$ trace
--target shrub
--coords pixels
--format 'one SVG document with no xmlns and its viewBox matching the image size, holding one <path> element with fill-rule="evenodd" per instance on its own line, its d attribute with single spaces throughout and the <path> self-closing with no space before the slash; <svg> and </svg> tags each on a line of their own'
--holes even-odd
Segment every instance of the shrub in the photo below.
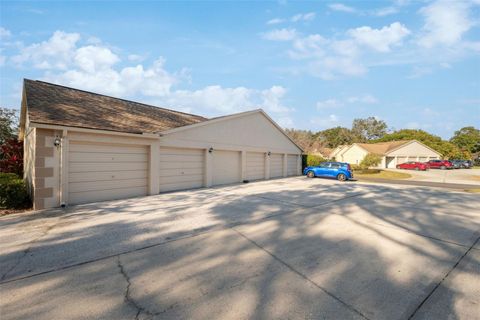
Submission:
<svg viewBox="0 0 480 320">
<path fill-rule="evenodd" d="M 4 144 L 0 146 L 0 172 L 7 173 L 14 173 L 20 176 L 23 174 L 23 143 L 15 138 L 7 140 Z"/>
<path fill-rule="evenodd" d="M 357 171 L 361 170 L 360 166 L 357 164 L 350 164 L 350 166 L 353 171 Z"/>
<path fill-rule="evenodd" d="M 303 162 L 302 160 L 303 167 L 313 166 L 317 166 L 321 163 L 326 161 L 327 160 L 322 157 L 318 155 L 308 154 L 302 157 Z"/>
<path fill-rule="evenodd" d="M 15 174 L 11 173 L 0 173 L 0 208 L 13 209 L 21 209 L 30 207 L 31 203 L 30 198 L 28 194 L 27 187 L 24 181 L 19 177 Z"/>
<path fill-rule="evenodd" d="M 381 161 L 381 157 L 380 156 L 375 154 L 369 153 L 364 158 L 360 163 L 360 168 L 363 170 L 369 169 L 370 167 L 374 167 L 379 165 Z"/>
</svg>

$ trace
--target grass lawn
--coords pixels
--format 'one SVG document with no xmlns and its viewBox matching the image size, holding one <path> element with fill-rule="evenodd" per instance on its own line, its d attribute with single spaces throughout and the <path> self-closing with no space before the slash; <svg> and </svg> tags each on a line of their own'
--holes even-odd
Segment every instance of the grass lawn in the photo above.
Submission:
<svg viewBox="0 0 480 320">
<path fill-rule="evenodd" d="M 372 170 L 371 172 L 359 171 L 355 171 L 354 173 L 354 177 L 357 178 L 372 178 L 389 179 L 393 180 L 402 179 L 406 179 L 412 177 L 411 175 L 407 173 L 390 171 L 384 170 Z"/>
</svg>

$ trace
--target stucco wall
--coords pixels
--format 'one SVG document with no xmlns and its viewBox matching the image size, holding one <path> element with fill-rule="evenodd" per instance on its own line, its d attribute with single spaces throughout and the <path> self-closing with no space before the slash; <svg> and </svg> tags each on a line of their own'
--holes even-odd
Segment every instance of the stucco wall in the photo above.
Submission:
<svg viewBox="0 0 480 320">
<path fill-rule="evenodd" d="M 388 153 L 388 156 L 405 156 L 416 157 L 424 156 L 433 157 L 438 157 L 442 156 L 438 153 L 434 151 L 415 141 L 413 142 L 408 144 L 392 152 Z"/>
<path fill-rule="evenodd" d="M 358 165 L 368 153 L 368 152 L 356 145 L 354 145 L 336 157 L 337 161 L 346 162 L 352 164 L 356 164 Z M 340 157 L 341 159 L 338 158 Z"/>
<path fill-rule="evenodd" d="M 191 147 L 195 146 L 205 148 L 213 147 L 214 149 L 225 150 L 241 150 L 263 152 L 268 151 L 278 153 L 293 153 L 300 154 L 301 150 L 280 131 L 264 116 L 260 113 L 254 113 L 245 116 L 237 117 L 184 130 L 167 134 L 161 139 L 161 144 L 165 145 Z"/>
</svg>

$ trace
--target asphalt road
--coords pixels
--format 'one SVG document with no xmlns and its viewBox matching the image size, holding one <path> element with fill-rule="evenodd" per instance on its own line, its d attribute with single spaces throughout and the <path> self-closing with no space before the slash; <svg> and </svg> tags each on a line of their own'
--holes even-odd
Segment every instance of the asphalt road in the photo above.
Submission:
<svg viewBox="0 0 480 320">
<path fill-rule="evenodd" d="M 72 207 L 66 209 L 0 218 L 0 293 L 0 319 L 325 319 L 478 319 L 480 302 L 480 212 L 477 195 L 415 186 L 385 185 L 358 182 L 342 183 L 332 180 L 299 177 L 212 189 L 206 189 Z"/>
</svg>

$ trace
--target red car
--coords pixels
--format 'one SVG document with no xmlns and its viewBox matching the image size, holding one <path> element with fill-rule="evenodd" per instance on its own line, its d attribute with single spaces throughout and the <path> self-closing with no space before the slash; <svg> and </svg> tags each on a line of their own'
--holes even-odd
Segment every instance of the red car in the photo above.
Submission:
<svg viewBox="0 0 480 320">
<path fill-rule="evenodd" d="M 425 171 L 429 169 L 429 168 L 428 164 L 420 162 L 410 161 L 397 165 L 396 167 L 397 169 L 401 169 L 420 170 Z"/>
<path fill-rule="evenodd" d="M 431 160 L 426 163 L 429 167 L 433 169 L 441 169 L 443 170 L 448 169 L 452 169 L 454 168 L 453 163 L 447 160 Z"/>
</svg>

